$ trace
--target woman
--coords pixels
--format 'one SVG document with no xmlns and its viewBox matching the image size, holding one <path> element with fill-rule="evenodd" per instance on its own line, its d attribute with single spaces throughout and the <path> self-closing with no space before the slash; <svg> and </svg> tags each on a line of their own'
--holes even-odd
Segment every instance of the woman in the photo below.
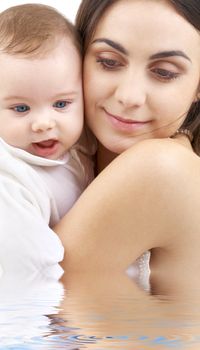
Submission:
<svg viewBox="0 0 200 350">
<path fill-rule="evenodd" d="M 160 285 L 164 289 L 182 288 L 186 283 L 191 286 L 199 269 L 200 223 L 199 215 L 200 199 L 200 112 L 200 5 L 198 0 L 168 0 L 164 1 L 128 0 L 111 1 L 107 0 L 83 0 L 77 17 L 77 26 L 83 39 L 84 53 L 84 76 L 85 110 L 88 125 L 98 140 L 97 170 L 99 174 L 56 229 L 65 247 L 66 252 L 63 264 L 66 271 L 86 272 L 125 271 L 128 266 L 146 251 L 151 250 L 151 258 L 150 262 L 152 290 L 157 293 L 161 292 Z"/>
</svg>

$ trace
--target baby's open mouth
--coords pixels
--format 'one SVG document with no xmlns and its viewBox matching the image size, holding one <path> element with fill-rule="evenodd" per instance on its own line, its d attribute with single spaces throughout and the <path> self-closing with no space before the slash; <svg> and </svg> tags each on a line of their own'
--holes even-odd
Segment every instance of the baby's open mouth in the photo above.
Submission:
<svg viewBox="0 0 200 350">
<path fill-rule="evenodd" d="M 45 148 L 50 148 L 54 146 L 56 142 L 57 143 L 58 141 L 56 140 L 45 140 L 47 141 L 42 141 L 34 144 L 37 145 L 38 147 Z"/>
<path fill-rule="evenodd" d="M 35 155 L 37 155 L 43 157 L 47 157 L 54 154 L 57 150 L 58 145 L 58 141 L 54 139 L 49 139 L 49 140 L 38 142 L 32 144 L 34 151 Z"/>
</svg>

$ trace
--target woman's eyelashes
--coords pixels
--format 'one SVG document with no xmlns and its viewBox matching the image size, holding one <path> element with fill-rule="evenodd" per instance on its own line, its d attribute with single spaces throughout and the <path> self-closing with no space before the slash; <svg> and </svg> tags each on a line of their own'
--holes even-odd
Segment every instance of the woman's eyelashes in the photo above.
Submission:
<svg viewBox="0 0 200 350">
<path fill-rule="evenodd" d="M 151 74 L 155 75 L 157 79 L 165 82 L 168 82 L 177 78 L 181 75 L 180 74 L 179 72 L 176 72 L 161 68 L 155 68 L 150 70 Z"/>
<path fill-rule="evenodd" d="M 155 62 L 148 67 L 151 74 L 154 77 L 159 80 L 165 82 L 169 82 L 181 76 L 181 74 L 183 71 L 183 67 L 181 68 L 178 64 L 174 62 L 167 61 L 161 60 L 163 61 L 159 61 Z"/>
<path fill-rule="evenodd" d="M 115 58 L 98 57 L 97 56 L 96 61 L 99 65 L 100 63 L 100 65 L 103 69 L 113 71 L 111 70 L 116 70 L 123 66 L 123 63 L 118 60 L 114 59 Z"/>
<path fill-rule="evenodd" d="M 151 74 L 157 80 L 165 82 L 169 82 L 179 77 L 182 74 L 178 71 L 175 71 L 174 68 L 168 69 L 170 68 L 163 68 L 164 65 L 162 61 L 162 66 L 157 68 L 154 64 L 154 67 L 149 68 L 149 70 Z M 97 64 L 99 64 L 102 69 L 108 71 L 116 71 L 128 65 L 126 63 L 114 58 L 110 57 L 105 57 L 97 56 L 96 59 Z M 167 62 L 167 67 L 170 65 Z"/>
</svg>

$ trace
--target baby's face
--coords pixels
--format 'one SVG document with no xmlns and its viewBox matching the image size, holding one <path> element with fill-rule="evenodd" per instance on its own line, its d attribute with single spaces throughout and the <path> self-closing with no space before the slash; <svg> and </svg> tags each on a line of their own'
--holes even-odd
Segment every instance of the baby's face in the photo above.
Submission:
<svg viewBox="0 0 200 350">
<path fill-rule="evenodd" d="M 81 73 L 81 60 L 76 48 L 70 38 L 66 38 L 59 41 L 57 46 L 44 57 L 28 58 L 23 58 L 15 55 L 0 54 L 0 136 L 9 144 L 27 151 L 35 155 L 51 159 L 57 159 L 77 141 L 82 130 L 83 122 L 83 103 Z"/>
</svg>

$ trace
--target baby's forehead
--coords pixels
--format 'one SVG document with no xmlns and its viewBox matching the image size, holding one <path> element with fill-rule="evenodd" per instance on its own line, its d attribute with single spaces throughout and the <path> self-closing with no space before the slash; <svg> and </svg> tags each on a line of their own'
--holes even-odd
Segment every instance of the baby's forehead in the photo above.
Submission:
<svg viewBox="0 0 200 350">
<path fill-rule="evenodd" d="M 63 35 L 52 37 L 45 41 L 32 45 L 30 44 L 28 48 L 27 43 L 22 41 L 17 45 L 12 47 L 8 44 L 2 43 L 0 39 L 0 55 L 3 54 L 13 58 L 20 59 L 28 59 L 32 60 L 39 59 L 43 59 L 53 54 L 56 50 L 60 50 L 60 47 L 69 55 L 72 51 L 81 58 L 81 52 L 77 44 L 72 35 Z M 2 56 L 2 58 L 4 57 L 6 56 Z"/>
</svg>

